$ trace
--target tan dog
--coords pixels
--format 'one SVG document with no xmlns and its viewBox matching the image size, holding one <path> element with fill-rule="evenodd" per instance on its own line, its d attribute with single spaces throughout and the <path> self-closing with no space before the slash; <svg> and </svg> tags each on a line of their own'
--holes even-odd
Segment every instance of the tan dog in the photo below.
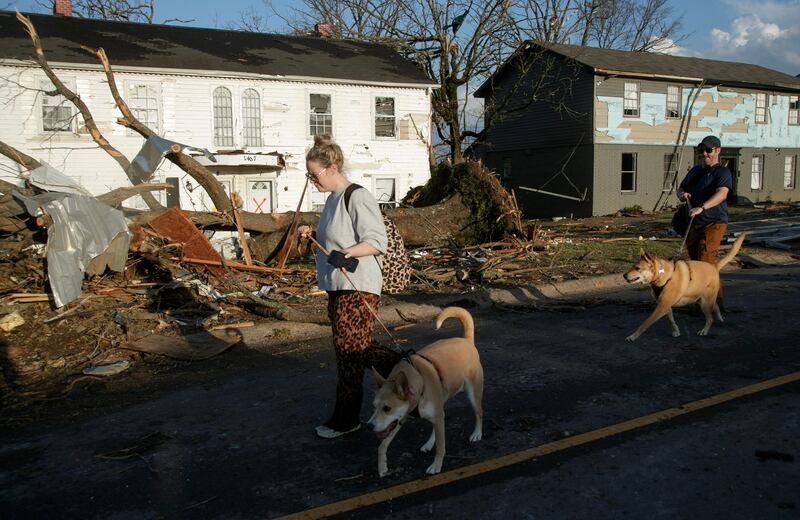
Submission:
<svg viewBox="0 0 800 520">
<path fill-rule="evenodd" d="M 718 295 L 720 288 L 719 271 L 734 258 L 740 249 L 745 237 L 743 232 L 734 243 L 729 253 L 714 265 L 704 262 L 689 260 L 670 261 L 657 257 L 652 257 L 642 250 L 640 252 L 641 259 L 631 270 L 624 274 L 624 278 L 630 283 L 639 283 L 650 284 L 657 301 L 656 309 L 640 326 L 635 332 L 625 339 L 630 342 L 634 341 L 654 323 L 666 314 L 671 324 L 673 337 L 680 337 L 680 330 L 673 317 L 672 308 L 686 305 L 699 301 L 706 319 L 704 327 L 696 334 L 703 337 L 707 334 L 713 322 L 712 310 L 716 313 L 719 321 L 724 321 L 718 304 Z"/>
<path fill-rule="evenodd" d="M 482 415 L 483 371 L 478 352 L 474 344 L 474 325 L 470 312 L 458 307 L 447 307 L 437 316 L 436 329 L 448 318 L 455 317 L 460 320 L 464 329 L 464 337 L 439 340 L 410 355 L 396 364 L 388 378 L 384 379 L 373 369 L 377 390 L 374 402 L 375 410 L 367 425 L 382 439 L 378 451 L 378 472 L 382 478 L 388 471 L 386 451 L 411 411 L 418 409 L 419 416 L 433 423 L 433 430 L 429 438 L 421 448 L 421 452 L 429 452 L 435 444 L 435 460 L 427 469 L 428 475 L 441 472 L 445 448 L 444 402 L 464 388 L 474 410 L 476 423 L 469 441 L 476 442 L 482 439 Z"/>
</svg>

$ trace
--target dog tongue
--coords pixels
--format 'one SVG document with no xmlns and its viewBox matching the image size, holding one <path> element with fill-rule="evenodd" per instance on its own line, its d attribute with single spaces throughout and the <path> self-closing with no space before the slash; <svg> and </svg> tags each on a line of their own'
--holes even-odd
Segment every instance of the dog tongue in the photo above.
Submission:
<svg viewBox="0 0 800 520">
<path fill-rule="evenodd" d="M 376 436 L 379 440 L 382 440 L 386 438 L 393 430 L 396 426 L 397 425 L 397 421 L 393 421 L 385 430 L 379 432 L 375 432 Z"/>
</svg>

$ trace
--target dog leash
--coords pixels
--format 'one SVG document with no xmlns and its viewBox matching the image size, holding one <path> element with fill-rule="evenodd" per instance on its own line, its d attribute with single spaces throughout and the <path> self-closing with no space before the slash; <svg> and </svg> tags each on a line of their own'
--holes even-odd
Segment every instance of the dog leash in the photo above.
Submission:
<svg viewBox="0 0 800 520">
<path fill-rule="evenodd" d="M 393 342 L 399 347 L 400 343 L 391 333 L 381 319 L 378 314 L 367 301 L 349 276 L 345 270 L 339 270 L 341 272 L 359 296 L 362 302 L 373 315 Z M 331 254 L 317 241 L 312 236 L 307 237 L 327 256 Z M 401 348 L 401 352 L 396 352 L 406 356 L 411 355 L 407 352 L 403 352 Z"/>
<path fill-rule="evenodd" d="M 679 250 L 678 252 L 678 256 L 682 255 L 693 221 L 695 217 L 693 215 L 690 219 Z M 692 207 L 689 198 L 686 201 L 688 211 L 691 211 Z"/>
</svg>

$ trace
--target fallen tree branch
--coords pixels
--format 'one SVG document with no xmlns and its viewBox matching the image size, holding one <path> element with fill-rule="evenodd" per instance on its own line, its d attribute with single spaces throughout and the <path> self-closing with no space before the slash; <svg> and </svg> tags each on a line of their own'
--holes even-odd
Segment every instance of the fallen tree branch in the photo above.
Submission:
<svg viewBox="0 0 800 520">
<path fill-rule="evenodd" d="M 79 96 L 65 85 L 50 67 L 45 55 L 38 33 L 30 19 L 17 12 L 16 17 L 25 27 L 32 41 L 37 62 L 55 87 L 58 93 L 75 105 L 83 116 L 84 122 L 93 140 L 118 163 L 128 176 L 132 183 L 136 183 L 128 171 L 131 162 L 106 139 L 99 130 L 89 109 Z M 140 194 L 150 210 L 163 207 L 152 194 L 145 192 Z"/>
<path fill-rule="evenodd" d="M 167 153 L 166 158 L 178 166 L 196 180 L 206 191 L 215 207 L 224 212 L 231 212 L 233 207 L 224 189 L 211 172 L 192 157 L 183 153 Z M 103 48 L 95 50 L 95 54 L 101 63 L 107 78 L 109 87 L 115 102 L 123 117 L 117 120 L 118 124 L 130 128 L 146 138 L 156 135 L 154 131 L 139 121 L 134 115 L 120 94 L 107 56 Z"/>
</svg>

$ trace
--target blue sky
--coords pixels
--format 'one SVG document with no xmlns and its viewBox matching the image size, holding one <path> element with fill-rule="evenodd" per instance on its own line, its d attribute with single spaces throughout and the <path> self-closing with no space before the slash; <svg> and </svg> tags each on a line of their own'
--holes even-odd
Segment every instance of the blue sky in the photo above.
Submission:
<svg viewBox="0 0 800 520">
<path fill-rule="evenodd" d="M 709 0 L 702 2 L 687 0 L 669 0 L 674 13 L 683 15 L 683 30 L 691 34 L 674 49 L 675 54 L 758 64 L 794 75 L 800 74 L 800 0 Z M 196 0 L 190 1 L 156 0 L 156 20 L 194 18 L 189 25 L 208 27 L 223 27 L 237 21 L 241 13 L 249 10 L 266 15 L 270 29 L 279 32 L 284 24 L 265 7 L 263 0 Z M 24 11 L 43 11 L 36 0 L 0 0 L 0 7 L 18 8 Z M 296 4 L 296 0 L 273 0 L 284 13 Z"/>
</svg>

